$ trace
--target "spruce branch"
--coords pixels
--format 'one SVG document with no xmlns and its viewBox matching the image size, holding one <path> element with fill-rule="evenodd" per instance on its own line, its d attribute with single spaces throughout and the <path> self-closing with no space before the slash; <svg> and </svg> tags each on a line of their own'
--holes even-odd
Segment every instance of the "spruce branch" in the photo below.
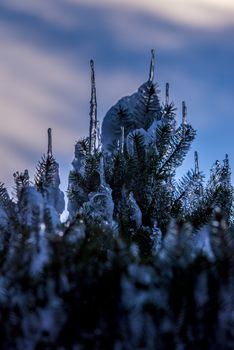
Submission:
<svg viewBox="0 0 234 350">
<path fill-rule="evenodd" d="M 6 188 L 5 188 L 4 184 L 0 182 L 0 207 L 1 207 L 6 210 L 11 208 L 12 202 L 10 198 Z"/>
<path fill-rule="evenodd" d="M 173 173 L 173 172 L 177 167 L 181 165 L 190 147 L 193 140 L 194 140 L 196 132 L 195 131 L 191 126 L 187 125 L 186 127 L 186 131 L 184 133 L 184 129 L 183 126 L 177 129 L 176 133 L 175 134 L 171 140 L 169 145 L 168 146 L 168 154 L 165 161 L 163 158 L 162 164 L 158 172 L 159 175 L 163 175 L 163 176 L 169 173 Z"/>
<path fill-rule="evenodd" d="M 28 187 L 30 183 L 29 178 L 29 174 L 27 168 L 24 172 L 24 173 L 15 172 L 13 175 L 15 184 L 15 188 L 16 196 L 18 200 L 19 201 L 20 201 L 23 193 L 24 189 Z"/>
<path fill-rule="evenodd" d="M 35 186 L 39 192 L 43 192 L 47 186 L 54 186 L 56 183 L 56 176 L 58 167 L 55 159 L 53 155 L 46 154 L 48 155 L 43 155 L 36 168 L 36 173 L 34 181 L 35 181 Z"/>
<path fill-rule="evenodd" d="M 42 193 L 50 186 L 56 186 L 57 182 L 57 179 L 58 165 L 53 155 L 52 150 L 52 132 L 50 127 L 48 130 L 48 147 L 47 154 L 42 156 L 36 168 L 36 173 L 34 178 L 35 186 L 38 191 Z"/>
</svg>

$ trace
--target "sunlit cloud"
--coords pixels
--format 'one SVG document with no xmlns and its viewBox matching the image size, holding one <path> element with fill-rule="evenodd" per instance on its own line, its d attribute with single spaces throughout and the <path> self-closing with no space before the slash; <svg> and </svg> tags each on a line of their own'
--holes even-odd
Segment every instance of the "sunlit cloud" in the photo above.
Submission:
<svg viewBox="0 0 234 350">
<path fill-rule="evenodd" d="M 207 28 L 211 27 L 215 28 L 226 26 L 234 23 L 234 2 L 231 0 L 173 0 L 144 0 L 146 1 L 138 0 L 99 0 L 98 4 L 101 5 L 111 6 L 115 5 L 119 8 L 125 8 L 136 9 L 165 18 L 173 21 L 177 23 L 185 24 L 188 26 L 194 26 L 199 28 L 203 27 Z M 79 4 L 83 3 L 87 5 L 97 5 L 97 0 L 67 0 L 71 3 Z"/>
<path fill-rule="evenodd" d="M 21 11 L 35 16 L 51 22 L 68 28 L 74 25 L 78 26 L 80 19 L 76 17 L 68 5 L 70 4 L 75 5 L 95 6 L 96 7 L 104 6 L 108 8 L 112 8 L 138 10 L 165 18 L 178 23 L 185 24 L 192 27 L 217 28 L 229 25 L 234 23 L 234 2 L 231 0 L 156 0 L 99 0 L 98 2 L 95 0 L 62 0 L 58 1 L 46 0 L 35 1 L 27 0 L 2 0 L 1 3 L 5 6 L 14 10 Z"/>
<path fill-rule="evenodd" d="M 62 1 L 44 0 L 37 0 L 33 1 L 29 0 L 1 0 L 1 5 L 15 12 L 24 13 L 29 15 L 34 16 L 48 22 L 61 26 L 66 29 L 78 24 L 77 20 L 72 14 L 66 6 L 66 1 Z"/>
</svg>

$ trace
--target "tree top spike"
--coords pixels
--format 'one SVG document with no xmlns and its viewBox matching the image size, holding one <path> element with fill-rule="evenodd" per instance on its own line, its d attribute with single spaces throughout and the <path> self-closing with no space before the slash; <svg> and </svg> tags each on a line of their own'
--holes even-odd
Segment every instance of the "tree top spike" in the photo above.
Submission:
<svg viewBox="0 0 234 350">
<path fill-rule="evenodd" d="M 52 129 L 50 128 L 48 128 L 48 149 L 47 154 L 48 156 L 52 156 Z"/>
<path fill-rule="evenodd" d="M 167 81 L 166 86 L 166 104 L 170 103 L 169 102 L 169 84 Z"/>
<path fill-rule="evenodd" d="M 224 166 L 229 167 L 229 158 L 227 153 L 225 156 L 224 162 Z"/>
<path fill-rule="evenodd" d="M 149 82 L 153 82 L 154 78 L 154 75 L 155 71 L 154 73 L 155 61 L 155 51 L 153 48 L 151 51 L 151 60 L 150 65 L 149 78 Z"/>
<path fill-rule="evenodd" d="M 95 76 L 94 61 L 90 59 L 91 77 L 91 90 L 90 109 L 90 120 L 89 139 L 89 152 L 92 153 L 94 152 L 96 148 L 97 128 L 97 108 L 96 91 Z"/>
<path fill-rule="evenodd" d="M 198 175 L 199 173 L 199 164 L 198 157 L 198 153 L 196 150 L 194 153 L 195 168 L 195 174 Z"/>
<path fill-rule="evenodd" d="M 183 101 L 182 104 L 182 124 L 185 125 L 187 124 L 187 107 L 185 101 Z"/>
<path fill-rule="evenodd" d="M 93 105 L 96 105 L 96 91 L 95 74 L 94 62 L 91 58 L 90 62 L 91 74 L 91 99 L 90 104 L 91 102 L 91 108 L 95 106 Z"/>
<path fill-rule="evenodd" d="M 91 78 L 92 88 L 94 84 L 95 86 L 95 71 L 94 62 L 91 58 L 90 62 L 91 74 Z"/>
</svg>

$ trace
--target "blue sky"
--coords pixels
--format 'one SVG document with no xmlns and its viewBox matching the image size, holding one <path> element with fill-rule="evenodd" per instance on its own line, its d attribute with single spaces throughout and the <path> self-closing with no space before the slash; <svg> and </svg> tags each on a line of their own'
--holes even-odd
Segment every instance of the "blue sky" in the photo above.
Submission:
<svg viewBox="0 0 234 350">
<path fill-rule="evenodd" d="M 89 63 L 90 58 L 95 59 L 99 119 L 101 120 L 109 108 L 122 97 L 133 93 L 147 79 L 151 47 L 156 49 L 156 77 L 161 89 L 161 98 L 164 99 L 164 87 L 166 82 L 170 83 L 172 98 L 178 108 L 178 121 L 181 117 L 181 101 L 185 100 L 187 104 L 189 121 L 197 131 L 197 137 L 192 149 L 179 172 L 181 174 L 193 165 L 193 151 L 198 149 L 201 167 L 207 175 L 213 162 L 217 159 L 223 160 L 225 153 L 229 153 L 232 167 L 234 169 L 234 151 L 233 147 L 234 113 L 233 109 L 234 95 L 234 2 L 230 0 L 117 0 L 0 0 L 0 41 L 1 45 L 0 64 L 0 113 L 1 117 L 0 130 L 0 159 L 1 163 L 0 178 L 8 186 L 12 186 L 12 172 L 28 168 L 32 179 L 37 161 L 46 149 L 46 131 L 49 126 L 53 129 L 53 145 L 55 155 L 60 164 L 63 190 L 66 188 L 68 174 L 73 156 L 74 143 L 79 137 L 87 135 L 90 96 Z"/>
</svg>

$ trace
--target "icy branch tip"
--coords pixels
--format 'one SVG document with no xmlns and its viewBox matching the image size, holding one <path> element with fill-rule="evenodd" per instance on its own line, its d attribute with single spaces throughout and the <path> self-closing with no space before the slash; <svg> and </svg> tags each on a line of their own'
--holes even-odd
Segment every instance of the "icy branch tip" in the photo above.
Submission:
<svg viewBox="0 0 234 350">
<path fill-rule="evenodd" d="M 121 153 L 124 153 L 124 148 L 125 134 L 125 130 L 124 126 L 121 126 Z"/>
<path fill-rule="evenodd" d="M 48 150 L 47 154 L 49 155 L 52 155 L 52 129 L 50 128 L 48 128 Z"/>
<path fill-rule="evenodd" d="M 94 62 L 91 58 L 90 62 L 91 74 L 91 79 L 92 89 L 95 88 L 95 71 L 94 66 Z"/>
<path fill-rule="evenodd" d="M 95 98 L 96 100 L 96 93 L 95 89 L 96 91 L 95 80 L 95 76 L 94 61 L 92 60 L 90 60 L 91 74 L 91 84 L 92 94 L 91 99 Z"/>
<path fill-rule="evenodd" d="M 227 153 L 225 156 L 224 162 L 224 166 L 229 167 L 229 158 Z"/>
<path fill-rule="evenodd" d="M 154 78 L 154 74 L 155 58 L 155 51 L 153 48 L 151 51 L 151 58 L 150 67 L 149 78 L 149 82 L 153 82 Z"/>
<path fill-rule="evenodd" d="M 97 110 L 96 91 L 95 74 L 94 65 L 94 61 L 90 59 L 91 75 L 91 91 L 90 110 L 90 119 L 89 138 L 89 150 L 90 154 L 93 154 L 96 149 L 97 138 L 98 134 L 97 115 Z"/>
<path fill-rule="evenodd" d="M 186 125 L 187 123 L 187 107 L 185 101 L 183 101 L 182 104 L 182 125 Z"/>
<path fill-rule="evenodd" d="M 169 84 L 167 81 L 166 86 L 166 104 L 170 103 L 169 102 Z"/>
<path fill-rule="evenodd" d="M 90 66 L 93 70 L 94 66 L 94 62 L 92 58 L 90 61 Z"/>
<path fill-rule="evenodd" d="M 196 150 L 194 154 L 195 168 L 195 173 L 196 175 L 199 174 L 199 164 L 198 157 L 198 153 Z"/>
</svg>

